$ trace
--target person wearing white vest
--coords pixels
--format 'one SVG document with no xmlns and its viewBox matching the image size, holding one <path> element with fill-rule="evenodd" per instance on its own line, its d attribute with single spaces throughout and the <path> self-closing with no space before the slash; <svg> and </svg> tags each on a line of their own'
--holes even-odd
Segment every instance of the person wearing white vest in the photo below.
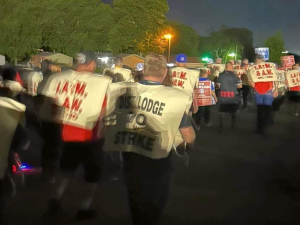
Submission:
<svg viewBox="0 0 300 225">
<path fill-rule="evenodd" d="M 169 87 L 165 87 L 162 83 L 167 73 L 167 63 L 164 56 L 156 54 L 151 54 L 146 57 L 144 67 L 144 78 L 138 83 L 121 83 L 111 84 L 108 91 L 107 122 L 106 151 L 122 151 L 124 163 L 125 181 L 127 187 L 132 219 L 134 225 L 157 225 L 163 212 L 168 197 L 170 180 L 172 168 L 171 161 L 171 150 L 178 128 L 180 131 L 186 147 L 191 149 L 195 138 L 195 133 L 192 127 L 191 121 L 186 112 L 189 108 L 192 101 L 190 93 Z M 177 104 L 179 100 L 181 104 Z"/>
<path fill-rule="evenodd" d="M 26 106 L 14 100 L 16 94 L 24 91 L 23 87 L 21 86 L 19 82 L 12 80 L 6 80 L 5 75 L 3 78 L 3 83 L 0 84 L 0 135 L 1 139 L 0 144 L 0 224 L 4 224 L 4 213 L 5 209 L 4 200 L 4 184 L 5 176 L 7 171 L 8 159 L 11 151 L 16 151 L 24 149 L 24 146 L 29 145 L 27 134 L 24 127 L 20 124 L 25 121 L 25 115 Z"/>
<path fill-rule="evenodd" d="M 123 68 L 124 64 L 123 63 L 123 59 L 121 57 L 117 57 L 115 60 L 115 68 L 108 68 L 103 71 L 103 75 L 104 74 L 108 71 L 109 71 L 114 74 L 121 74 L 123 77 L 125 82 L 134 82 L 134 81 L 131 70 Z"/>
<path fill-rule="evenodd" d="M 197 88 L 197 84 L 200 74 L 201 73 L 197 70 L 191 70 L 186 68 L 187 58 L 187 56 L 183 54 L 180 54 L 176 56 L 176 67 L 171 69 L 173 83 L 172 87 L 180 89 L 185 91 L 193 96 L 193 102 L 191 110 L 195 114 L 198 110 L 198 106 L 197 102 L 198 96 L 195 92 L 195 88 Z"/>
<path fill-rule="evenodd" d="M 61 173 L 57 183 L 54 194 L 49 202 L 48 211 L 49 215 L 57 214 L 61 208 L 61 201 L 64 192 L 72 175 L 80 164 L 84 165 L 86 186 L 85 184 L 86 191 L 82 193 L 84 200 L 77 214 L 77 220 L 93 219 L 97 214 L 95 210 L 91 209 L 92 200 L 101 176 L 101 164 L 103 155 L 102 148 L 104 141 L 104 129 L 103 118 L 105 114 L 106 102 L 106 94 L 108 86 L 111 82 L 111 78 L 106 76 L 100 76 L 94 75 L 95 65 L 93 58 L 81 64 L 77 67 L 77 71 L 70 70 L 63 72 L 58 76 L 53 74 L 49 79 L 42 93 L 44 95 L 56 100 L 56 104 L 63 109 L 58 112 L 56 119 L 62 123 L 62 128 L 63 150 L 60 162 Z"/>
</svg>

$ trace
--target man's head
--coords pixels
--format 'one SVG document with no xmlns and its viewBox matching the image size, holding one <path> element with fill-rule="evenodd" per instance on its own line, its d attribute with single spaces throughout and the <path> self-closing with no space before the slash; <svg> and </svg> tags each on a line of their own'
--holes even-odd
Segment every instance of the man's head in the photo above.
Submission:
<svg viewBox="0 0 300 225">
<path fill-rule="evenodd" d="M 237 60 L 236 64 L 240 66 L 241 66 L 242 62 L 242 60 L 238 59 L 240 60 Z"/>
<path fill-rule="evenodd" d="M 180 54 L 176 56 L 176 65 L 179 67 L 185 67 L 187 62 L 187 56 L 184 54 Z"/>
<path fill-rule="evenodd" d="M 222 59 L 221 58 L 217 58 L 216 60 L 216 64 L 221 64 L 222 63 Z"/>
<path fill-rule="evenodd" d="M 244 66 L 245 65 L 248 65 L 249 64 L 249 60 L 245 58 L 243 61 Z"/>
<path fill-rule="evenodd" d="M 233 64 L 231 62 L 227 62 L 226 65 L 226 71 L 234 71 Z"/>
<path fill-rule="evenodd" d="M 200 72 L 200 77 L 203 78 L 207 78 L 208 77 L 208 73 L 207 70 L 203 69 L 201 69 Z"/>
<path fill-rule="evenodd" d="M 299 64 L 294 64 L 292 67 L 293 70 L 299 70 Z"/>
<path fill-rule="evenodd" d="M 262 55 L 257 54 L 255 58 L 255 63 L 257 64 L 261 63 L 265 61 L 264 58 L 264 56 Z"/>
<path fill-rule="evenodd" d="M 120 57 L 116 57 L 115 62 L 115 67 L 118 68 L 122 68 L 124 64 L 123 62 L 123 58 Z"/>
<path fill-rule="evenodd" d="M 157 81 L 162 83 L 167 73 L 167 62 L 164 56 L 154 53 L 153 53 L 146 56 L 144 66 L 144 77 L 150 80 L 152 80 Z"/>
<path fill-rule="evenodd" d="M 83 53 L 78 53 L 76 56 L 76 61 L 77 59 L 78 66 L 76 70 L 78 72 L 89 72 L 93 73 L 95 71 L 96 67 L 96 63 L 94 58 L 94 54 L 91 52 L 81 52 Z"/>
<path fill-rule="evenodd" d="M 235 60 L 231 59 L 231 60 L 228 61 L 233 65 L 235 65 Z"/>
</svg>

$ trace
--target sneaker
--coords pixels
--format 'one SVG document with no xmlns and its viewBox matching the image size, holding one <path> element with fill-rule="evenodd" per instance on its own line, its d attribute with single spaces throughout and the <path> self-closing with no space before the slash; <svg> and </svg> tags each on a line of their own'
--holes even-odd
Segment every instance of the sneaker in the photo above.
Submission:
<svg viewBox="0 0 300 225">
<path fill-rule="evenodd" d="M 207 125 L 208 128 L 212 127 L 212 123 L 210 122 L 208 122 Z"/>
<path fill-rule="evenodd" d="M 242 109 L 244 110 L 242 111 L 247 111 L 247 107 L 246 107 Z"/>
<path fill-rule="evenodd" d="M 80 210 L 77 212 L 77 216 L 76 219 L 80 221 L 87 220 L 95 219 L 97 216 L 97 212 L 94 210 L 89 209 L 87 210 Z"/>
<path fill-rule="evenodd" d="M 54 199 L 51 199 L 48 203 L 48 213 L 51 215 L 57 214 L 61 209 L 61 200 L 59 200 L 52 198 Z"/>
</svg>

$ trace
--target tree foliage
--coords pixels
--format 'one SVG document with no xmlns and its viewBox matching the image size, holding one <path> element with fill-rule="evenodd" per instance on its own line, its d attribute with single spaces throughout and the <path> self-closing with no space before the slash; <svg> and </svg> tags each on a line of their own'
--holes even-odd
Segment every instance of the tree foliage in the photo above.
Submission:
<svg viewBox="0 0 300 225">
<path fill-rule="evenodd" d="M 7 55 L 8 57 L 22 59 L 25 55 L 33 52 L 38 48 L 43 46 L 65 54 L 72 55 L 77 52 L 82 50 L 105 51 L 108 46 L 108 33 L 113 25 L 112 14 L 112 10 L 110 6 L 98 0 L 83 0 L 79 1 L 75 0 L 47 0 L 49 1 L 33 0 L 22 1 L 16 0 L 1 0 L 0 27 L 0 52 Z"/>
<path fill-rule="evenodd" d="M 228 54 L 233 53 L 237 54 L 237 58 L 240 58 L 244 47 L 238 39 L 237 37 L 230 35 L 225 31 L 227 31 L 225 27 L 221 27 L 221 29 L 217 30 L 213 30 L 211 31 L 209 36 L 207 37 L 200 37 L 199 42 L 199 46 L 198 50 L 202 55 L 207 54 L 214 58 L 221 57 L 225 62 L 229 58 Z"/>
<path fill-rule="evenodd" d="M 183 24 L 176 22 L 170 22 L 170 26 L 174 29 L 173 33 L 174 33 L 172 41 L 172 48 L 171 50 L 172 54 L 178 54 L 183 53 L 189 56 L 198 56 L 199 34 L 192 28 Z"/>
<path fill-rule="evenodd" d="M 280 57 L 284 55 L 285 54 L 281 53 L 285 51 L 285 44 L 283 38 L 282 32 L 280 31 L 279 30 L 276 34 L 267 38 L 264 43 L 265 47 L 269 47 L 270 54 L 270 58 L 269 61 L 278 63 L 279 65 L 281 62 Z"/>
<path fill-rule="evenodd" d="M 114 9 L 113 17 L 116 24 L 110 32 L 109 37 L 109 41 L 112 52 L 116 54 L 121 53 L 127 53 L 140 52 L 145 50 L 147 52 L 150 47 L 145 45 L 150 42 L 148 40 L 157 40 L 159 33 L 161 33 L 166 21 L 166 13 L 168 12 L 169 8 L 166 0 L 115 0 L 113 3 L 113 11 Z"/>
<path fill-rule="evenodd" d="M 35 0 L 24 1 L 12 0 L 7 1 L 1 0 L 0 2 L 1 6 L 0 13 L 0 53 L 4 54 L 14 61 L 20 60 L 26 56 L 26 55 L 31 53 L 41 46 L 42 40 L 41 29 L 40 22 L 41 24 L 40 12 L 43 11 L 43 5 L 41 1 Z"/>
</svg>

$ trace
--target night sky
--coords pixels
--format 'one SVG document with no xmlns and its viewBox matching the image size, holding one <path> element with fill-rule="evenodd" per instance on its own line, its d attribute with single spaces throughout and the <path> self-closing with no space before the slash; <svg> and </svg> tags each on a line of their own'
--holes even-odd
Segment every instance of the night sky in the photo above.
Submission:
<svg viewBox="0 0 300 225">
<path fill-rule="evenodd" d="M 254 43 L 255 47 L 262 47 L 264 40 L 269 36 L 275 34 L 279 29 L 283 32 L 285 44 L 288 51 L 300 54 L 300 0 L 168 0 L 170 10 L 167 16 L 169 20 L 174 20 L 183 23 L 192 27 L 201 35 L 207 35 L 210 28 L 217 28 L 222 25 L 226 25 L 230 27 L 244 27 L 250 29 L 254 34 Z M 112 3 L 114 0 L 102 0 L 106 3 Z"/>
</svg>

